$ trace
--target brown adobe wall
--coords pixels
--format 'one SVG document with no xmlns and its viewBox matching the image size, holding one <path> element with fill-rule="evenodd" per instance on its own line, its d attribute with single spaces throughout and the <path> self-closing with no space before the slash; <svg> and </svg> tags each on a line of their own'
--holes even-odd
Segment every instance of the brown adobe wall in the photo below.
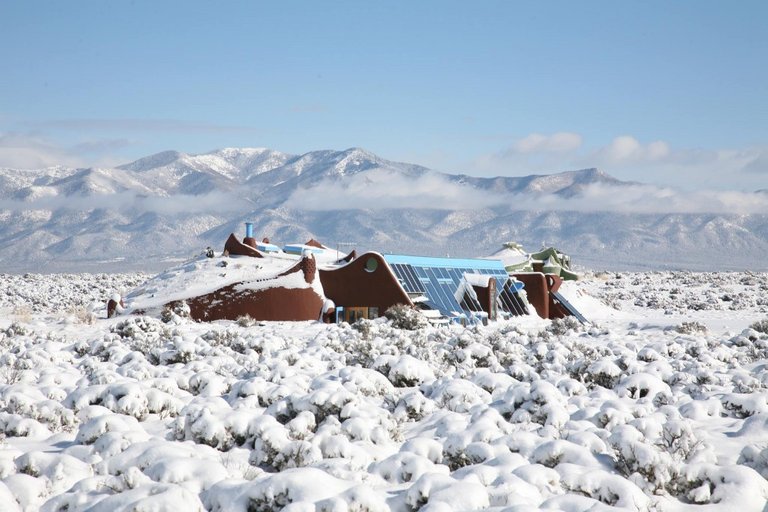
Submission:
<svg viewBox="0 0 768 512">
<path fill-rule="evenodd" d="M 533 306 L 539 316 L 546 319 L 561 318 L 568 315 L 568 312 L 560 305 L 556 303 L 550 294 L 550 291 L 555 292 L 558 290 L 562 282 L 561 278 L 553 274 L 545 274 L 538 272 L 532 272 L 528 273 L 515 273 L 511 275 L 524 284 L 529 303 Z"/>
<path fill-rule="evenodd" d="M 325 247 L 318 241 L 313 238 L 312 238 L 304 244 L 307 246 L 316 247 L 316 248 L 325 249 Z"/>
<path fill-rule="evenodd" d="M 567 316 L 571 316 L 571 313 L 560 303 L 555 301 L 554 297 L 551 294 L 557 291 L 560 287 L 563 281 L 563 280 L 560 276 L 553 274 L 546 274 L 546 276 L 550 294 L 549 314 L 549 319 L 563 318 Z"/>
<path fill-rule="evenodd" d="M 496 318 L 491 315 L 492 311 L 491 306 L 496 299 L 496 279 L 490 278 L 488 287 L 477 286 L 473 285 L 472 287 L 478 299 L 480 305 L 484 312 L 489 313 L 489 320 L 496 320 Z"/>
<path fill-rule="evenodd" d="M 256 320 L 275 321 L 291 321 L 318 320 L 321 316 L 324 299 L 311 288 L 289 288 L 277 287 L 258 290 L 235 290 L 241 283 L 235 283 L 208 294 L 187 300 L 192 316 L 195 320 L 208 321 L 224 319 L 235 320 L 241 316 L 248 315 Z M 311 284 L 316 276 L 316 264 L 313 256 L 300 260 L 294 266 L 278 275 L 275 279 L 295 273 L 302 273 L 305 282 Z"/>
<path fill-rule="evenodd" d="M 293 321 L 316 320 L 320 318 L 323 303 L 323 299 L 311 288 L 300 288 L 288 289 L 279 287 L 260 290 L 235 291 L 236 283 L 220 289 L 214 292 L 187 300 L 191 313 L 192 318 L 199 321 L 209 321 L 225 319 L 234 320 L 241 316 L 248 315 L 256 320 L 273 321 Z"/>
<path fill-rule="evenodd" d="M 357 256 L 356 252 L 354 249 L 343 258 L 339 259 L 336 263 L 348 263 L 354 260 Z"/>
<path fill-rule="evenodd" d="M 381 255 L 374 253 L 366 253 L 343 267 L 332 270 L 320 270 L 319 275 L 326 296 L 338 306 L 350 307 L 354 306 L 377 307 L 381 315 L 388 309 L 395 304 L 414 305 L 402 288 L 386 262 Z M 371 257 L 377 261 L 377 269 L 372 272 L 366 271 L 366 264 Z"/>
</svg>

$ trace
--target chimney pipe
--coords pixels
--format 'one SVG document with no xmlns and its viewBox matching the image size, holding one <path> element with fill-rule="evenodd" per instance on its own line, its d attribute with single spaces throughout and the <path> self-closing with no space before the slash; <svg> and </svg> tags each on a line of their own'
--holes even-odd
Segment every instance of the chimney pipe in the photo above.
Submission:
<svg viewBox="0 0 768 512">
<path fill-rule="evenodd" d="M 247 238 L 253 238 L 253 223 L 251 222 L 245 222 L 246 233 L 245 236 Z"/>
</svg>

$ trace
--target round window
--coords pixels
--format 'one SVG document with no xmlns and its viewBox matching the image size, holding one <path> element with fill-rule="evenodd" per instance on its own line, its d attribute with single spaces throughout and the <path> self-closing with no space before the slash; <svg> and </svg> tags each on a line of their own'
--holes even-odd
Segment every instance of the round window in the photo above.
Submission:
<svg viewBox="0 0 768 512">
<path fill-rule="evenodd" d="M 369 272 L 373 272 L 377 269 L 378 265 L 378 260 L 374 257 L 369 257 L 366 262 L 365 266 L 365 270 Z"/>
</svg>

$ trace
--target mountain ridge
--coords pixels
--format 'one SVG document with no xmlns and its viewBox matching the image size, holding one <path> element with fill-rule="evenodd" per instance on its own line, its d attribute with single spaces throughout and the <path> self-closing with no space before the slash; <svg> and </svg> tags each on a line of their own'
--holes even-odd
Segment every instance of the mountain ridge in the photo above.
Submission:
<svg viewBox="0 0 768 512">
<path fill-rule="evenodd" d="M 279 243 L 301 242 L 314 237 L 333 247 L 336 242 L 357 242 L 359 249 L 478 257 L 495 251 L 504 242 L 514 239 L 533 251 L 542 243 L 552 244 L 573 255 L 575 260 L 607 268 L 755 269 L 768 249 L 768 219 L 766 215 L 601 212 L 550 209 L 552 204 L 583 198 L 585 193 L 599 186 L 619 193 L 641 184 L 619 180 L 599 169 L 590 168 L 543 175 L 483 177 L 444 173 L 413 164 L 386 160 L 362 148 L 353 147 L 342 151 L 321 150 L 295 155 L 264 148 L 223 148 L 198 155 L 166 150 L 111 169 L 54 167 L 31 171 L 8 169 L 0 173 L 0 268 L 10 271 L 151 269 L 156 271 L 209 245 L 218 248 L 230 232 L 240 233 L 243 221 L 255 221 L 258 236 L 268 236 Z M 400 204 L 397 191 L 424 185 L 445 193 L 448 200 L 438 204 Z M 388 203 L 344 207 L 333 200 L 367 189 L 373 198 L 394 192 L 396 196 Z M 295 198 L 327 194 L 328 208 L 318 212 Z M 492 202 L 471 203 L 478 198 L 494 198 Z"/>
</svg>

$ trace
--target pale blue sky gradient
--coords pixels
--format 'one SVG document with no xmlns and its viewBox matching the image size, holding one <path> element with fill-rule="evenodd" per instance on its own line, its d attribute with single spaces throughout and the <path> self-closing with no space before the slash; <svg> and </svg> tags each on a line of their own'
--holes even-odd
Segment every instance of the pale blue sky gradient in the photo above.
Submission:
<svg viewBox="0 0 768 512">
<path fill-rule="evenodd" d="M 267 147 L 291 153 L 360 146 L 392 160 L 404 160 L 447 171 L 486 175 L 518 175 L 597 166 L 617 177 L 674 186 L 750 190 L 768 186 L 768 1 L 593 2 L 364 2 L 42 1 L 0 2 L 0 165 L 60 161 L 84 165 L 121 163 L 168 148 L 196 154 L 223 147 Z"/>
</svg>

